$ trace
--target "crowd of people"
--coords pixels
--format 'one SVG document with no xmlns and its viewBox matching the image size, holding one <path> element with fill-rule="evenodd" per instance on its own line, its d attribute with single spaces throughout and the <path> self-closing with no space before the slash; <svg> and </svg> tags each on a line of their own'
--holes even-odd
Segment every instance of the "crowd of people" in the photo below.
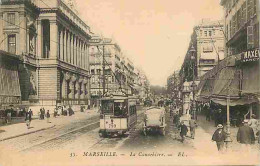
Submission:
<svg viewBox="0 0 260 166">
<path fill-rule="evenodd" d="M 32 119 L 34 110 L 33 112 L 32 108 L 20 108 L 14 109 L 14 107 L 10 107 L 12 106 L 8 107 L 2 111 L 0 117 L 4 118 L 4 123 L 6 124 L 10 124 L 12 121 L 12 117 L 25 118 L 26 125 L 29 130 Z M 72 116 L 74 113 L 73 108 L 72 110 L 71 106 L 56 106 L 53 111 L 53 117 L 61 116 Z M 45 110 L 45 108 L 43 107 L 41 107 L 38 113 L 39 120 L 43 120 L 46 119 L 47 123 L 50 123 L 50 120 L 51 114 L 49 109 Z M 82 106 L 81 110 L 82 112 L 82 108 L 83 108 Z"/>
<path fill-rule="evenodd" d="M 225 142 L 227 138 L 227 135 L 225 127 L 226 121 L 226 116 L 223 112 L 221 108 L 216 108 L 212 110 L 209 104 L 205 103 L 198 106 L 201 108 L 197 108 L 199 113 L 203 113 L 206 117 L 206 121 L 209 121 L 214 120 L 216 129 L 212 136 L 212 141 L 216 142 L 217 149 L 222 153 L 224 152 L 225 146 Z M 251 119 L 243 119 L 240 124 L 235 124 L 234 127 L 238 126 L 237 134 L 237 138 L 236 138 L 238 143 L 241 144 L 241 149 L 245 150 L 246 151 L 250 151 L 251 147 L 257 141 L 259 145 L 260 143 L 260 125 L 257 119 L 256 115 L 252 114 L 250 118 Z M 195 138 L 195 132 L 197 125 L 196 119 L 192 116 L 187 125 L 183 122 L 185 121 L 180 120 L 182 115 L 181 110 L 181 108 L 178 109 L 177 107 L 172 104 L 169 107 L 170 113 L 170 117 L 172 117 L 174 126 L 175 126 L 179 129 L 181 140 L 181 142 L 184 142 L 187 135 L 188 131 L 190 131 L 190 138 L 193 139 Z"/>
</svg>

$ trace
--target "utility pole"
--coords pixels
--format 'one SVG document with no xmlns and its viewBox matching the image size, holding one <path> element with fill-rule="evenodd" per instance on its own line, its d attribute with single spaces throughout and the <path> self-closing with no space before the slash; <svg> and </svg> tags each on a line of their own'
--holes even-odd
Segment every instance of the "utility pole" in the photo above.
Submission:
<svg viewBox="0 0 260 166">
<path fill-rule="evenodd" d="M 229 150 L 230 148 L 230 144 L 232 141 L 230 137 L 231 134 L 230 129 L 230 105 L 229 107 L 230 103 L 230 94 L 229 89 L 230 89 L 228 84 L 228 88 L 227 101 L 227 127 L 226 125 L 227 129 L 227 136 L 225 141 L 226 143 L 226 149 Z"/>
<path fill-rule="evenodd" d="M 105 93 L 105 45 L 103 45 L 103 66 L 102 64 L 103 72 L 103 80 L 102 84 L 103 90 L 103 97 Z"/>
</svg>

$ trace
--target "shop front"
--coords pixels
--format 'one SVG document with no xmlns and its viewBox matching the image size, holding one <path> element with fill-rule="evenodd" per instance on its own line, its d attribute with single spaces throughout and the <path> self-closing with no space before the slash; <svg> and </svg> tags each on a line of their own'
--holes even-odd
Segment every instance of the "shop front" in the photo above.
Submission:
<svg viewBox="0 0 260 166">
<path fill-rule="evenodd" d="M 222 109 L 222 116 L 225 123 L 227 120 L 227 108 L 230 111 L 228 112 L 231 124 L 236 126 L 240 125 L 243 119 L 250 119 L 253 113 L 259 120 L 259 100 L 260 96 L 259 83 L 259 57 L 259 51 L 255 50 L 255 51 L 250 50 L 250 51 L 236 55 L 230 56 L 226 58 L 222 61 L 213 69 L 206 74 L 201 80 L 199 87 L 199 99 L 202 101 L 209 101 L 211 104 L 211 108 L 218 109 Z"/>
</svg>

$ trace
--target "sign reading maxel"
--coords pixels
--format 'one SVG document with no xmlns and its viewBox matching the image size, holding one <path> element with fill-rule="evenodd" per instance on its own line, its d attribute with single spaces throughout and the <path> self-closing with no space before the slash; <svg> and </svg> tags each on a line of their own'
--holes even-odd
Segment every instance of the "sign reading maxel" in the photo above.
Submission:
<svg viewBox="0 0 260 166">
<path fill-rule="evenodd" d="M 254 49 L 256 50 L 249 50 L 243 53 L 242 52 L 241 59 L 243 62 L 248 62 L 255 61 L 259 60 L 259 49 Z"/>
</svg>

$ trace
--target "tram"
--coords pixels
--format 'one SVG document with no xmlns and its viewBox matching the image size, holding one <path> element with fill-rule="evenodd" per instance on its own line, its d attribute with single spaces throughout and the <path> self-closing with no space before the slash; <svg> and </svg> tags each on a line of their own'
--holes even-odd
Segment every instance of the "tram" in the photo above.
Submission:
<svg viewBox="0 0 260 166">
<path fill-rule="evenodd" d="M 105 137 L 109 135 L 124 135 L 137 121 L 137 114 L 136 103 L 137 99 L 133 97 L 117 96 L 110 95 L 112 96 L 102 98 L 101 100 L 100 121 L 100 128 L 99 133 L 100 137 Z"/>
</svg>

